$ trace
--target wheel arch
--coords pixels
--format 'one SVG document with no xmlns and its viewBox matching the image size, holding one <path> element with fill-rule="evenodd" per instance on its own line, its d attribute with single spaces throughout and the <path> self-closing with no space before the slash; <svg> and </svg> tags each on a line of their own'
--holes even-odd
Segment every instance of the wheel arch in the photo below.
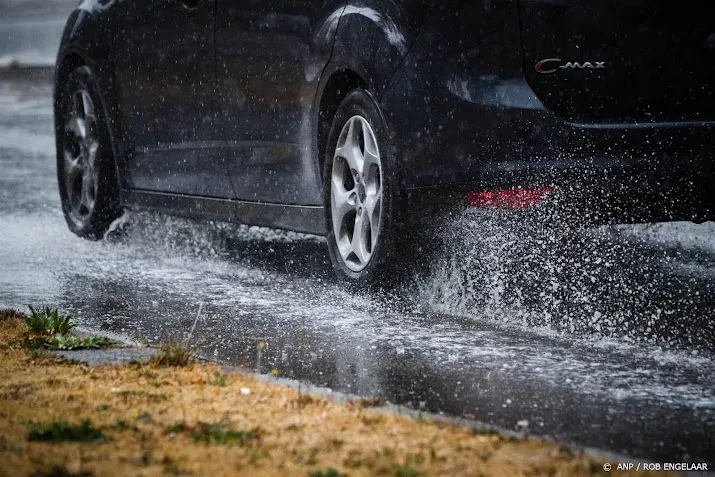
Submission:
<svg viewBox="0 0 715 477">
<path fill-rule="evenodd" d="M 315 115 L 317 147 L 317 163 L 319 171 L 319 176 L 322 182 L 323 170 L 328 137 L 333 118 L 340 104 L 350 91 L 357 88 L 368 88 L 368 83 L 363 76 L 359 74 L 353 69 L 349 68 L 335 67 L 330 74 L 324 75 L 323 85 L 320 89 L 321 93 L 317 99 L 316 104 L 316 113 Z"/>
<path fill-rule="evenodd" d="M 61 154 L 62 145 L 60 136 L 62 112 L 60 111 L 62 90 L 72 72 L 78 67 L 86 66 L 92 74 L 104 115 L 104 121 L 108 131 L 116 180 L 120 203 L 124 203 L 125 186 L 122 171 L 123 144 L 116 95 L 113 58 L 111 45 L 114 28 L 114 13 L 113 2 L 103 7 L 83 2 L 69 16 L 63 32 L 57 56 L 53 87 L 53 101 L 55 134 L 57 154 Z"/>
</svg>

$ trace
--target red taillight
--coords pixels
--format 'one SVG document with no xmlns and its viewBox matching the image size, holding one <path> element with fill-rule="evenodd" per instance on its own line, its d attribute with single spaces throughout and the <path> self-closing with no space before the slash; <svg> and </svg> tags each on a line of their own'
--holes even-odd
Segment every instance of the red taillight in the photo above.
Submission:
<svg viewBox="0 0 715 477">
<path fill-rule="evenodd" d="M 508 189 L 478 192 L 471 192 L 467 193 L 467 199 L 468 205 L 472 207 L 489 208 L 497 208 L 516 209 L 529 207 L 535 204 L 548 195 L 553 192 L 553 188 L 528 188 L 524 189 Z"/>
</svg>

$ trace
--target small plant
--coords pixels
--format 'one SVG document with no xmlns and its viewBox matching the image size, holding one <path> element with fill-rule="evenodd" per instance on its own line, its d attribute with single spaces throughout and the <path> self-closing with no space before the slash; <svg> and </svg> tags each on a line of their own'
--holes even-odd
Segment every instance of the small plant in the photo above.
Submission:
<svg viewBox="0 0 715 477">
<path fill-rule="evenodd" d="M 116 343 L 107 337 L 96 337 L 92 336 L 84 337 L 80 337 L 73 335 L 60 335 L 58 334 L 46 341 L 45 346 L 53 349 L 66 350 L 91 349 L 97 349 L 109 347 Z"/>
<path fill-rule="evenodd" d="M 314 471 L 309 473 L 309 477 L 347 477 L 347 475 L 338 471 L 334 468 L 330 467 L 328 468 Z"/>
<path fill-rule="evenodd" d="M 182 343 L 172 343 L 161 348 L 158 354 L 151 357 L 148 362 L 149 365 L 155 367 L 185 367 L 191 365 L 195 362 L 195 353 L 193 349 Z"/>
<path fill-rule="evenodd" d="M 26 323 L 33 334 L 41 336 L 54 336 L 58 334 L 65 335 L 69 333 L 74 326 L 71 322 L 71 316 L 60 315 L 57 309 L 52 309 L 48 307 L 44 307 L 37 309 L 28 304 L 31 314 L 26 317 Z"/>
<path fill-rule="evenodd" d="M 227 376 L 219 371 L 215 371 L 213 377 L 207 382 L 211 385 L 222 387 L 228 386 L 227 385 Z"/>
<path fill-rule="evenodd" d="M 209 444 L 213 443 L 218 444 L 244 446 L 252 442 L 260 439 L 260 435 L 258 431 L 238 431 L 225 428 L 217 424 L 200 423 L 192 427 L 187 426 L 183 421 L 167 428 L 166 433 L 188 433 L 194 441 L 201 442 Z"/>
<path fill-rule="evenodd" d="M 57 309 L 46 307 L 38 308 L 28 305 L 31 313 L 29 316 L 25 315 L 25 321 L 29 329 L 27 340 L 30 349 L 42 348 L 58 350 L 96 349 L 109 347 L 115 344 L 110 338 L 89 336 L 83 337 L 70 334 L 74 326 L 70 316 L 60 315 Z"/>
<path fill-rule="evenodd" d="M 184 422 L 180 422 L 171 426 L 170 426 L 166 429 L 166 433 L 176 433 L 187 432 L 189 429 Z"/>
<path fill-rule="evenodd" d="M 81 442 L 103 442 L 107 440 L 106 436 L 99 430 L 95 428 L 90 420 L 83 420 L 80 425 L 71 424 L 65 421 L 55 421 L 46 425 L 37 427 L 31 431 L 28 436 L 28 441 L 41 442 L 62 442 L 66 441 Z"/>
</svg>

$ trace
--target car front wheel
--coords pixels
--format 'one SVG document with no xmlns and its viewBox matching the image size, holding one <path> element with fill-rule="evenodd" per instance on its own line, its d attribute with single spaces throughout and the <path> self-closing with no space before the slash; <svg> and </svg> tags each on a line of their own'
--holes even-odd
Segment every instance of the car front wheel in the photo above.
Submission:
<svg viewBox="0 0 715 477">
<path fill-rule="evenodd" d="M 93 76 L 89 68 L 82 66 L 74 70 L 68 77 L 61 90 L 58 126 L 58 178 L 61 203 L 66 221 L 71 231 L 82 237 L 96 240 L 101 239 L 113 220 L 120 216 L 119 201 L 112 149 L 109 139 L 109 134 L 98 92 Z"/>
</svg>

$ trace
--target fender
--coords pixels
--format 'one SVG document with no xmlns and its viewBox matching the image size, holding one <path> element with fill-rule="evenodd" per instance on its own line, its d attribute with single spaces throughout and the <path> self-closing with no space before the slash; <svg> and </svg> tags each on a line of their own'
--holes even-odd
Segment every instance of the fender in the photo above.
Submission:
<svg viewBox="0 0 715 477">
<path fill-rule="evenodd" d="M 369 0 L 361 3 L 349 0 L 346 4 L 338 24 L 330 70 L 347 69 L 355 72 L 365 79 L 369 91 L 379 99 L 390 79 L 395 73 L 406 56 L 420 29 L 428 6 L 426 1 L 415 1 L 395 0 L 389 1 Z"/>
</svg>

